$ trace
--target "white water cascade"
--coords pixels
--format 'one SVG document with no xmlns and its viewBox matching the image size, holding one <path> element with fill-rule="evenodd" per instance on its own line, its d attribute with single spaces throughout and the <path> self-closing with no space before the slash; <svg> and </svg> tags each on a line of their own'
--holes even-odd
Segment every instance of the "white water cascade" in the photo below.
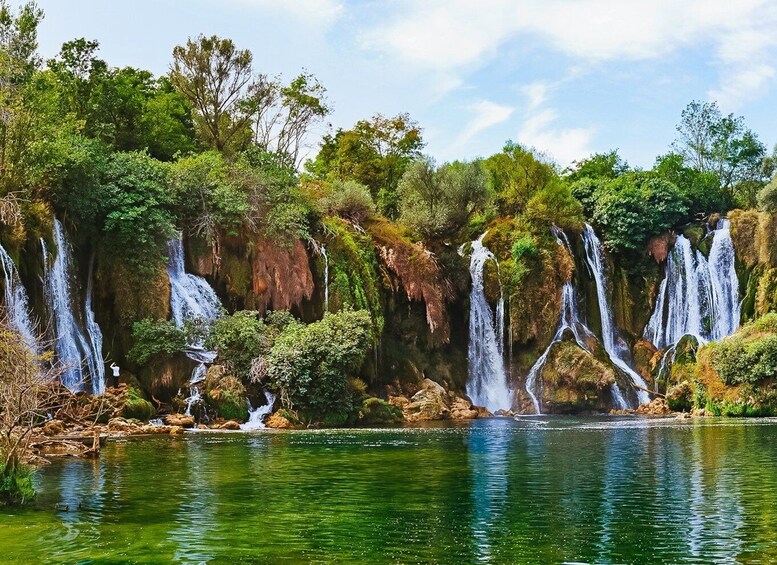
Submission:
<svg viewBox="0 0 777 565">
<path fill-rule="evenodd" d="M 586 340 L 594 337 L 592 332 L 580 319 L 577 304 L 577 295 L 572 281 L 567 281 L 562 288 L 562 301 L 559 322 L 554 336 L 551 342 L 529 371 L 526 381 L 526 390 L 532 401 L 536 414 L 541 414 L 541 391 L 538 387 L 537 379 L 545 365 L 552 347 L 561 341 L 566 330 L 571 330 L 578 345 L 585 351 L 589 351 Z M 556 237 L 558 244 L 563 246 L 573 255 L 566 236 L 562 230 L 554 228 L 553 233 Z"/>
<path fill-rule="evenodd" d="M 327 252 L 325 247 L 322 243 L 320 246 L 320 252 L 324 259 L 324 264 L 325 268 L 324 273 L 324 312 L 329 312 L 329 262 Z"/>
<path fill-rule="evenodd" d="M 59 360 L 63 366 L 62 383 L 73 392 L 82 391 L 87 378 L 90 380 L 93 394 L 102 394 L 105 388 L 102 349 L 102 336 L 99 326 L 95 323 L 91 307 L 91 267 L 84 318 L 86 329 L 82 328 L 73 298 L 77 296 L 72 287 L 75 277 L 73 266 L 72 251 L 60 221 L 54 220 L 54 238 L 57 248 L 57 253 L 53 264 L 49 265 L 49 255 L 44 241 L 41 240 L 44 265 L 44 281 L 45 293 L 54 324 L 55 336 L 55 349 Z"/>
<path fill-rule="evenodd" d="M 470 271 L 472 282 L 470 301 L 469 345 L 468 350 L 469 376 L 466 388 L 467 394 L 475 405 L 484 406 L 493 412 L 500 409 L 509 409 L 512 403 L 503 361 L 504 343 L 504 298 L 501 292 L 499 302 L 496 309 L 496 320 L 484 293 L 484 266 L 489 261 L 494 261 L 498 265 L 496 258 L 483 244 L 484 233 L 480 238 L 472 242 L 472 253 L 470 261 Z"/>
<path fill-rule="evenodd" d="M 4 278 L 4 305 L 10 327 L 19 334 L 31 350 L 37 350 L 34 325 L 29 312 L 28 296 L 13 261 L 4 248 L 0 244 L 0 263 L 2 267 Z"/>
<path fill-rule="evenodd" d="M 266 427 L 264 423 L 265 417 L 272 413 L 273 406 L 275 402 L 276 395 L 268 391 L 264 391 L 266 403 L 256 408 L 250 407 L 249 410 L 249 420 L 245 423 L 241 425 L 241 429 L 248 431 L 260 429 L 264 429 Z"/>
<path fill-rule="evenodd" d="M 182 239 L 168 241 L 168 257 L 167 271 L 171 286 L 170 305 L 174 322 L 179 327 L 183 327 L 186 321 L 199 319 L 209 324 L 222 315 L 222 306 L 216 293 L 204 278 L 185 272 L 185 259 Z M 194 343 L 187 346 L 186 355 L 197 363 L 190 379 L 190 395 L 186 400 L 186 413 L 190 414 L 191 408 L 202 399 L 197 385 L 205 378 L 206 365 L 212 363 L 216 357 L 216 352 L 206 350 L 203 343 Z"/>
<path fill-rule="evenodd" d="M 87 358 L 88 367 L 93 379 L 92 381 L 94 394 L 103 394 L 105 391 L 105 364 L 102 352 L 103 342 L 103 337 L 100 328 L 96 321 L 93 306 L 94 264 L 95 258 L 93 253 L 89 266 L 88 278 L 85 302 L 85 317 L 87 334 L 90 342 L 91 350 L 93 354 Z"/>
<path fill-rule="evenodd" d="M 629 355 L 628 348 L 618 336 L 615 326 L 613 313 L 609 303 L 607 279 L 602 245 L 591 226 L 586 224 L 582 235 L 586 253 L 586 260 L 596 284 L 602 331 L 602 343 L 610 359 L 615 366 L 628 376 L 636 388 L 638 403 L 643 404 L 650 402 L 650 397 L 646 391 L 647 385 L 643 378 L 629 366 Z M 613 398 L 616 406 L 621 409 L 630 408 L 629 404 L 618 386 L 615 382 L 612 387 Z"/>
<path fill-rule="evenodd" d="M 740 324 L 740 306 L 733 245 L 731 240 L 729 220 L 721 219 L 713 233 L 713 241 L 708 259 L 698 250 L 693 250 L 690 241 L 682 235 L 678 235 L 673 249 L 668 256 L 664 278 L 660 286 L 654 311 L 644 331 L 644 337 L 660 349 L 675 346 L 684 335 L 693 335 L 699 342 L 716 341 L 733 333 Z"/>
</svg>

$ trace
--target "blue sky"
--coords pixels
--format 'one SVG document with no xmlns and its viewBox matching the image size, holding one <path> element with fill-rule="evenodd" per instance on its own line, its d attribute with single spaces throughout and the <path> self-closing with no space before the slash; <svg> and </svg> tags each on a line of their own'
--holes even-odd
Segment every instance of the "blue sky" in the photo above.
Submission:
<svg viewBox="0 0 777 565">
<path fill-rule="evenodd" d="M 255 71 L 292 77 L 305 67 L 325 85 L 335 112 L 329 119 L 333 127 L 346 127 L 377 112 L 389 115 L 406 111 L 423 126 L 427 152 L 442 161 L 488 155 L 499 150 L 508 138 L 544 151 L 563 166 L 590 153 L 615 148 L 633 165 L 650 167 L 656 155 L 665 152 L 672 141 L 681 110 L 692 99 L 717 100 L 724 111 L 741 114 L 771 150 L 777 140 L 777 0 L 395 0 L 387 3 L 368 0 L 137 0 L 121 2 L 98 0 L 37 0 L 47 14 L 40 31 L 40 49 L 45 57 L 54 56 L 62 42 L 79 36 L 100 41 L 102 57 L 114 66 L 132 65 L 165 74 L 174 46 L 199 33 L 225 35 L 253 52 Z"/>
</svg>

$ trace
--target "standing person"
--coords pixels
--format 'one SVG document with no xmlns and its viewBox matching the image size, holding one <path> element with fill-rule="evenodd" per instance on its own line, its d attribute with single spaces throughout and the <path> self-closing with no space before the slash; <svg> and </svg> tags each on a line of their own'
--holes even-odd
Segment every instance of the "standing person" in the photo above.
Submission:
<svg viewBox="0 0 777 565">
<path fill-rule="evenodd" d="M 118 388 L 119 384 L 120 372 L 120 367 L 113 362 L 112 362 L 110 366 L 113 372 L 113 386 L 114 388 Z"/>
</svg>

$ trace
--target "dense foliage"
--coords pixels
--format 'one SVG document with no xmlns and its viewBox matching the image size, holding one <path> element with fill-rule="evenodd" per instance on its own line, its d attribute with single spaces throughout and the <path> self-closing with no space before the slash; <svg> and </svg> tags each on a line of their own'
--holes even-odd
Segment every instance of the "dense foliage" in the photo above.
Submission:
<svg viewBox="0 0 777 565">
<path fill-rule="evenodd" d="M 327 314 L 321 321 L 307 325 L 293 324 L 277 340 L 269 354 L 267 380 L 271 388 L 278 390 L 287 408 L 296 411 L 303 420 L 328 423 L 344 423 L 360 407 L 363 387 L 355 386 L 351 380 L 357 376 L 371 344 L 371 321 L 368 312 L 344 310 L 336 314 Z"/>
</svg>

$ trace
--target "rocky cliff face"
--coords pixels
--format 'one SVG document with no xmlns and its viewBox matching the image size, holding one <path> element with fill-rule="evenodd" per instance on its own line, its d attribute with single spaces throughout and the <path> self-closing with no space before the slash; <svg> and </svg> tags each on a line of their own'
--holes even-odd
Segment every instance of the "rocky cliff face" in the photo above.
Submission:
<svg viewBox="0 0 777 565">
<path fill-rule="evenodd" d="M 442 245 L 433 251 L 411 241 L 392 224 L 368 221 L 363 230 L 341 220 L 329 219 L 318 238 L 327 251 L 329 292 L 327 305 L 331 311 L 349 307 L 369 310 L 381 339 L 363 372 L 372 390 L 383 393 L 387 384 L 399 389 L 429 379 L 462 395 L 467 381 L 468 309 L 469 281 L 467 263 L 452 247 Z M 594 335 L 601 335 L 601 324 L 594 280 L 586 266 L 580 238 L 570 233 L 572 255 L 553 241 L 540 247 L 539 252 L 525 261 L 527 272 L 514 276 L 508 231 L 497 228 L 484 239 L 500 261 L 501 274 L 494 265 L 486 265 L 485 291 L 494 305 L 502 288 L 506 289 L 507 317 L 505 364 L 516 395 L 516 408 L 530 413 L 528 397 L 522 392 L 527 371 L 552 341 L 559 317 L 563 285 L 573 280 L 585 320 Z M 186 239 L 188 270 L 209 279 L 228 310 L 289 310 L 308 322 L 322 317 L 325 308 L 323 255 L 305 241 L 274 243 L 253 234 L 224 234 L 215 247 L 195 238 Z M 662 354 L 641 337 L 655 303 L 665 261 L 674 241 L 673 234 L 664 234 L 651 240 L 639 265 L 607 256 L 614 321 L 630 351 L 631 364 L 651 387 L 659 376 Z M 145 318 L 168 319 L 170 287 L 164 268 L 142 275 L 125 270 L 119 262 L 98 262 L 95 283 L 95 310 L 104 334 L 106 358 L 123 363 L 132 342 L 132 322 Z M 605 411 L 611 407 L 610 387 L 624 378 L 595 341 L 586 352 L 567 336 L 550 349 L 542 374 L 542 403 L 550 413 Z M 777 309 L 777 216 L 749 211 L 734 211 L 729 215 L 743 300 L 742 316 L 745 321 Z M 186 384 L 193 366 L 183 358 L 158 365 L 134 368 L 141 386 L 152 395 L 169 398 Z M 37 312 L 43 311 L 37 262 L 27 253 L 20 270 Z M 77 272 L 83 286 L 90 249 L 87 243 L 76 247 Z M 689 230 L 687 236 L 701 249 L 705 240 Z"/>
</svg>

